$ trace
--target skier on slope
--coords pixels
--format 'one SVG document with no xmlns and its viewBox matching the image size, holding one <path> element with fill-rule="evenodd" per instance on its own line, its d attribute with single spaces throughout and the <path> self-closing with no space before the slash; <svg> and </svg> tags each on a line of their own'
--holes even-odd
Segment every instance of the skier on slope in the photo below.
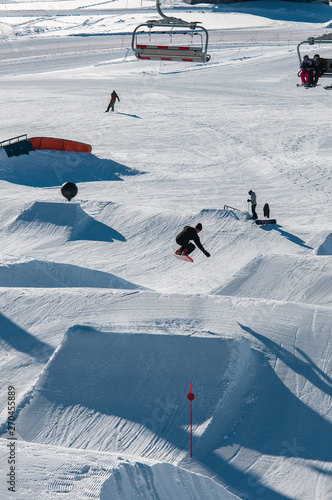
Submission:
<svg viewBox="0 0 332 500">
<path fill-rule="evenodd" d="M 256 195 L 254 191 L 250 190 L 249 190 L 248 194 L 252 197 L 246 201 L 249 203 L 249 202 L 251 203 L 252 213 L 252 217 L 253 219 L 257 219 L 258 217 L 256 211 L 257 202 L 256 199 Z"/>
<path fill-rule="evenodd" d="M 179 249 L 174 253 L 177 255 L 188 255 L 194 251 L 196 247 L 193 243 L 190 243 L 190 240 L 194 241 L 199 249 L 208 257 L 211 255 L 205 250 L 200 241 L 198 234 L 202 229 L 202 224 L 198 223 L 195 228 L 190 226 L 185 226 L 183 230 L 176 236 L 176 242 L 181 245 Z"/>
<path fill-rule="evenodd" d="M 113 110 L 114 112 L 114 106 L 117 98 L 119 102 L 120 100 L 114 89 L 112 93 L 111 92 L 111 97 L 110 101 L 106 110 L 106 112 L 109 112 L 110 107 L 112 112 Z"/>
</svg>

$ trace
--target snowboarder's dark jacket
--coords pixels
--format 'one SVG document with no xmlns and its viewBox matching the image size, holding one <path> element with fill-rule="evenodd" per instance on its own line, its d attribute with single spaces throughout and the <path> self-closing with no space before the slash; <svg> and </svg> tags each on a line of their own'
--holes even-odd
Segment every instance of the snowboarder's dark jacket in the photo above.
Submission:
<svg viewBox="0 0 332 500">
<path fill-rule="evenodd" d="M 114 90 L 111 94 L 111 98 L 110 102 L 113 103 L 117 102 L 116 101 L 117 98 L 119 102 L 120 100 L 116 92 Z"/>
<path fill-rule="evenodd" d="M 320 57 L 315 57 L 313 61 L 314 66 L 315 70 L 316 71 L 320 72 L 322 74 L 326 71 L 327 67 L 327 60 Z"/>
<path fill-rule="evenodd" d="M 183 230 L 177 235 L 176 240 L 176 241 L 179 245 L 184 246 L 191 240 L 193 240 L 196 244 L 199 249 L 204 253 L 206 253 L 206 251 L 202 245 L 200 241 L 199 237 L 195 228 L 190 226 L 185 226 Z"/>
</svg>

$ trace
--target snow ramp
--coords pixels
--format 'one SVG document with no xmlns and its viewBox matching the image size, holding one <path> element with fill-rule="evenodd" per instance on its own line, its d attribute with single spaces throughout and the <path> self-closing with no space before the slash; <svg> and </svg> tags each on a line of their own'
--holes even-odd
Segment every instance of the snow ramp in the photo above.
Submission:
<svg viewBox="0 0 332 500">
<path fill-rule="evenodd" d="M 253 259 L 239 271 L 235 275 L 227 284 L 214 290 L 213 294 L 243 297 L 251 297 L 284 301 L 300 302 L 313 304 L 328 305 L 332 304 L 332 291 L 331 287 L 332 273 L 332 263 L 330 257 L 326 257 L 295 255 L 265 255 Z"/>
<path fill-rule="evenodd" d="M 39 243 L 44 245 L 48 241 L 53 244 L 54 238 L 59 238 L 63 240 L 81 240 L 113 242 L 115 240 L 126 242 L 125 236 L 113 228 L 98 221 L 89 215 L 76 203 L 69 203 L 65 201 L 61 203 L 39 202 L 34 202 L 22 210 L 8 226 L 9 232 L 21 233 L 22 238 L 31 238 L 36 239 Z"/>
<path fill-rule="evenodd" d="M 332 255 L 332 233 L 330 233 L 326 235 L 324 239 L 318 247 L 317 250 L 317 255 Z"/>
<path fill-rule="evenodd" d="M 121 278 L 113 274 L 68 264 L 35 260 L 24 262 L 0 266 L 0 286 L 7 287 L 57 288 L 78 287 L 142 290 L 145 288 Z"/>
<path fill-rule="evenodd" d="M 40 377 L 31 400 L 19 415 L 20 436 L 25 440 L 54 445 L 122 453 L 170 461 L 188 456 L 190 448 L 188 391 L 191 382 L 195 395 L 193 418 L 195 454 L 202 456 L 211 451 L 233 425 L 233 418 L 258 371 L 257 360 L 248 340 L 242 340 L 175 335 L 102 332 L 88 327 L 74 327 L 68 331 L 63 342 L 49 362 Z"/>
<path fill-rule="evenodd" d="M 285 475 L 289 467 L 308 462 L 307 474 L 311 473 L 311 466 L 326 467 L 331 461 L 332 428 L 330 422 L 293 393 L 275 372 L 271 362 L 276 357 L 324 395 L 329 406 L 332 389 L 328 378 L 322 379 L 312 366 L 293 355 L 279 344 L 243 324 L 238 324 L 242 332 L 263 345 L 266 351 L 253 349 L 248 338 L 228 338 L 209 335 L 204 336 L 170 335 L 164 332 L 134 333 L 99 331 L 90 327 L 78 326 L 69 329 L 63 341 L 44 369 L 34 389 L 24 403 L 17 419 L 17 427 L 23 440 L 46 445 L 111 453 L 168 462 L 215 479 L 241 498 L 245 491 L 249 500 L 291 500 L 289 496 L 281 494 L 274 472 L 277 466 Z M 190 459 L 189 404 L 187 397 L 191 382 L 195 396 L 193 403 L 193 450 L 194 462 Z M 134 474 L 131 487 L 135 489 L 140 477 Z"/>
</svg>

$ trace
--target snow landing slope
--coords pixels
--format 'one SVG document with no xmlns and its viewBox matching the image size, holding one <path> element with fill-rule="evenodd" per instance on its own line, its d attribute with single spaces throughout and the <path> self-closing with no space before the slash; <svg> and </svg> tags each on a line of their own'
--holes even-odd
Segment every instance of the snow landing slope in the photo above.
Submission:
<svg viewBox="0 0 332 500">
<path fill-rule="evenodd" d="M 294 498 L 281 492 L 279 474 L 288 478 L 287 489 L 295 483 L 298 497 L 313 493 L 316 470 L 326 470 L 330 459 L 331 428 L 327 419 L 332 391 L 331 379 L 327 374 L 331 370 L 330 312 L 328 308 L 309 305 L 252 299 L 215 296 L 166 295 L 147 292 L 107 294 L 100 290 L 97 294 L 83 290 L 79 294 L 67 293 L 59 296 L 59 291 L 51 289 L 38 297 L 30 288 L 15 304 L 22 317 L 27 317 L 26 309 L 33 297 L 36 317 L 46 317 L 38 326 L 39 331 L 47 318 L 54 336 L 64 322 L 73 321 L 78 315 L 87 322 L 97 315 L 103 328 L 75 326 L 69 330 L 44 369 L 35 387 L 23 400 L 17 423 L 22 444 L 27 441 L 70 449 L 97 451 L 172 463 L 214 478 L 236 491 L 244 491 L 252 499 L 260 490 L 262 498 Z M 194 384 L 194 462 L 188 460 L 189 432 L 187 392 L 189 380 Z M 41 363 L 39 355 L 46 347 L 38 344 L 31 355 L 24 344 L 16 347 L 16 359 L 28 359 L 32 355 Z M 328 475 L 323 474 L 320 480 L 320 491 L 329 491 Z M 308 482 L 296 483 L 295 477 L 305 469 Z M 54 315 L 41 314 L 48 304 L 56 304 Z M 55 324 L 56 310 L 61 311 L 61 321 Z M 250 467 L 247 472 L 240 470 L 243 461 Z M 76 306 L 75 318 L 72 313 L 73 299 Z M 93 299 L 95 304 L 92 310 L 87 307 Z M 107 326 L 110 310 L 113 322 Z M 13 294 L 3 291 L 3 299 Z M 25 374 L 21 366 L 16 375 Z M 13 357 L 9 366 L 15 366 Z M 12 356 L 9 345 L 8 356 Z"/>
</svg>

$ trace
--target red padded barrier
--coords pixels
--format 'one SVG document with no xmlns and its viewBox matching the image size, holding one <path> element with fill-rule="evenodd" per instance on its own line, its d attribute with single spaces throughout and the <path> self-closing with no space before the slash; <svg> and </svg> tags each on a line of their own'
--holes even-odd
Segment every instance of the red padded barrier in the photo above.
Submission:
<svg viewBox="0 0 332 500">
<path fill-rule="evenodd" d="M 71 141 L 62 139 L 43 137 L 35 137 L 29 139 L 32 144 L 34 149 L 53 150 L 80 152 L 90 153 L 92 149 L 91 145 L 75 141 Z"/>
</svg>

